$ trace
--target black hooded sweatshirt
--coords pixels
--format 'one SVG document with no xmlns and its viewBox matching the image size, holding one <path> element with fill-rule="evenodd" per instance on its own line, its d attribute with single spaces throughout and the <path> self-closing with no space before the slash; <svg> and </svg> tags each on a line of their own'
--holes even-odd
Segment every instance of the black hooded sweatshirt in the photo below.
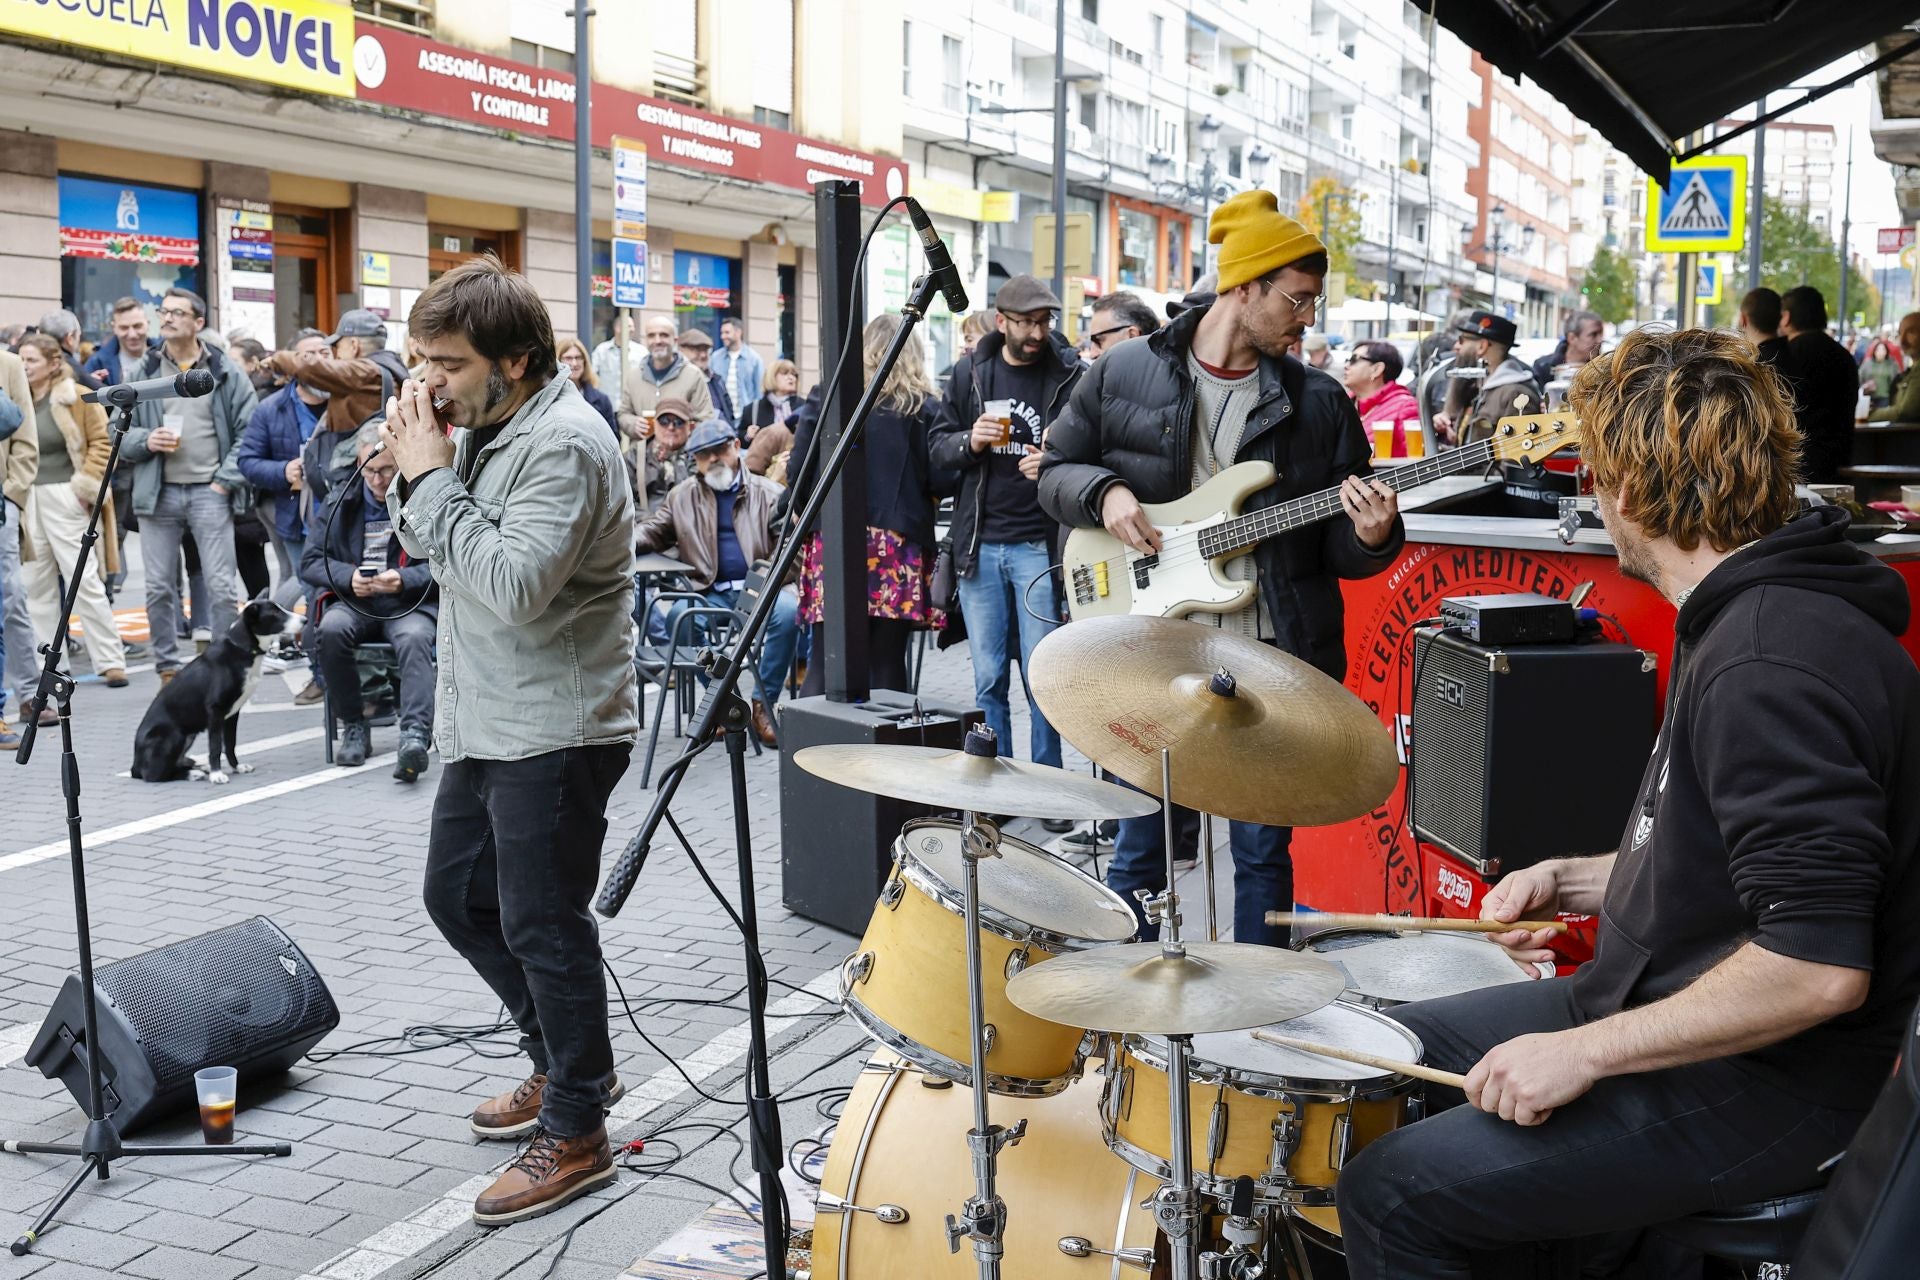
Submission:
<svg viewBox="0 0 1920 1280">
<path fill-rule="evenodd" d="M 1920 671 L 1895 639 L 1908 625 L 1910 606 L 1903 578 L 1844 538 L 1845 513 L 1826 507 L 1797 519 L 1723 561 L 1680 608 L 1666 716 L 1607 885 L 1596 957 L 1573 977 L 1581 1014 L 1592 1019 L 1671 996 L 1748 941 L 1793 959 L 1870 971 L 1870 990 L 1862 1007 L 1780 1042 L 1739 1056 L 1734 1061 L 1794 1096 L 1841 1109 L 1867 1109 L 1892 1068 L 1905 1019 L 1920 996 Z"/>
</svg>

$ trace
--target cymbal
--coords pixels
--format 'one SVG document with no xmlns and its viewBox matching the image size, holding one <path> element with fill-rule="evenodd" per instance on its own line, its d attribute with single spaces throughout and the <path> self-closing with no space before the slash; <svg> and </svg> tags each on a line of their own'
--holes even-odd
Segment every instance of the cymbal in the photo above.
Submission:
<svg viewBox="0 0 1920 1280">
<path fill-rule="evenodd" d="M 1229 819 L 1277 825 L 1325 825 L 1364 815 L 1387 799 L 1401 773 L 1390 733 L 1369 708 L 1340 684 L 1299 658 L 1237 634 L 1179 619 L 1131 615 L 1112 615 L 1075 621 L 1048 634 L 1034 651 L 1029 684 L 1048 721 L 1083 753 L 1124 780 L 1157 795 L 1161 792 L 1160 750 L 1171 747 L 1172 795 L 1177 803 Z"/>
<path fill-rule="evenodd" d="M 1184 956 L 1167 958 L 1159 941 L 1099 947 L 1062 955 L 1021 971 L 1008 982 L 1006 996 L 1018 1008 L 1049 1021 L 1096 1030 L 1164 1034 L 1191 1034 L 1242 1029 L 1297 1018 L 1332 1003 L 1346 987 L 1346 978 L 1334 965 L 1313 955 L 1259 945 L 1225 942 L 1187 942 Z"/>
<path fill-rule="evenodd" d="M 857 790 L 949 809 L 1047 819 L 1091 819 L 1140 817 L 1157 812 L 1160 806 L 1154 798 L 1087 775 L 997 756 L 974 756 L 958 750 L 882 744 L 836 744 L 804 748 L 793 755 L 794 763 L 821 778 Z"/>
</svg>

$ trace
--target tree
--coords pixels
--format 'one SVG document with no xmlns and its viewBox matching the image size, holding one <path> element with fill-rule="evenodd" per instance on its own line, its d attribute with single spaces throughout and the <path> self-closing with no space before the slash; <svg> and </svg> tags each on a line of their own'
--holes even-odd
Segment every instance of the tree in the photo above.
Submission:
<svg viewBox="0 0 1920 1280">
<path fill-rule="evenodd" d="M 1618 324 L 1633 317 L 1636 300 L 1636 282 L 1632 264 L 1609 246 L 1603 245 L 1597 249 L 1581 280 L 1581 292 L 1586 308 L 1594 311 L 1609 323 Z"/>
<path fill-rule="evenodd" d="M 1844 332 L 1849 319 L 1838 314 L 1840 270 L 1838 246 L 1826 231 L 1812 223 L 1800 208 L 1769 196 L 1764 202 L 1761 283 L 1782 293 L 1801 284 L 1811 285 L 1821 292 L 1834 325 Z M 1849 264 L 1848 311 L 1877 316 L 1880 304 L 1878 291 L 1856 266 Z"/>
<path fill-rule="evenodd" d="M 1346 274 L 1350 289 L 1358 282 L 1358 276 L 1353 251 L 1363 238 L 1359 202 L 1361 197 L 1332 177 L 1323 175 L 1310 182 L 1296 209 L 1295 218 L 1327 245 L 1331 272 Z"/>
</svg>

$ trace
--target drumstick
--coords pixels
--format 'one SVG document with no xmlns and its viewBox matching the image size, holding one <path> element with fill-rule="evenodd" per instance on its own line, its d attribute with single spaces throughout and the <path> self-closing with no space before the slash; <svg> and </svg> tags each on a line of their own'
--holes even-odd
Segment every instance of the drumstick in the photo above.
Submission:
<svg viewBox="0 0 1920 1280">
<path fill-rule="evenodd" d="M 1509 922 L 1473 919 L 1402 916 L 1383 914 L 1271 911 L 1265 914 L 1265 922 L 1270 925 L 1300 924 L 1339 928 L 1497 933 L 1519 930 L 1550 930 L 1560 934 L 1570 928 L 1565 921 L 1520 920 Z"/>
<path fill-rule="evenodd" d="M 1360 1051 L 1303 1040 L 1277 1034 L 1261 1029 L 1250 1032 L 1255 1038 L 1277 1045 L 1324 1057 L 1375 1067 L 1398 1074 L 1464 1089 L 1466 1076 L 1419 1064 L 1392 1059 Z"/>
</svg>

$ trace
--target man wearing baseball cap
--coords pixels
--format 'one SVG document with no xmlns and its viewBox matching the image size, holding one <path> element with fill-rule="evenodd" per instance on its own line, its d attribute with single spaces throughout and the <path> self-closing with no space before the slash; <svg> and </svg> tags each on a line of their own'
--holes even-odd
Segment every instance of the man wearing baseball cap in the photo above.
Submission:
<svg viewBox="0 0 1920 1280">
<path fill-rule="evenodd" d="M 695 472 L 678 482 L 635 532 L 635 551 L 641 554 L 671 550 L 690 566 L 687 585 L 711 606 L 728 609 L 745 608 L 741 594 L 754 562 L 771 556 L 776 542 L 771 529 L 780 486 L 745 469 L 733 427 L 717 418 L 696 426 L 684 447 Z M 772 712 L 798 644 L 798 602 L 794 595 L 781 591 L 769 622 L 756 675 L 757 687 L 752 703 L 752 727 L 764 745 L 778 746 Z M 656 602 L 645 621 L 646 645 L 663 656 L 678 620 L 694 601 Z M 683 629 L 678 638 L 681 646 L 706 638 L 703 624 L 691 636 Z"/>
<path fill-rule="evenodd" d="M 1484 310 L 1474 310 L 1454 328 L 1455 369 L 1485 369 L 1485 374 L 1465 415 L 1456 423 L 1445 413 L 1436 416 L 1435 426 L 1445 440 L 1451 431 L 1453 443 L 1467 444 L 1486 437 L 1500 418 L 1521 412 L 1540 412 L 1545 407 L 1543 394 L 1530 366 L 1509 354 L 1518 336 L 1513 321 Z"/>
<path fill-rule="evenodd" d="M 1258 583 L 1255 603 L 1235 615 L 1190 614 L 1190 618 L 1277 646 L 1341 680 L 1346 664 L 1340 578 L 1366 578 L 1393 564 L 1405 539 L 1393 490 L 1371 476 L 1371 447 L 1352 401 L 1338 381 L 1287 354 L 1317 315 L 1329 259 L 1323 242 L 1280 211 L 1274 193 L 1255 189 L 1224 202 L 1212 216 L 1208 240 L 1219 247 L 1217 292 L 1191 300 L 1164 330 L 1119 346 L 1090 367 L 1048 434 L 1040 479 L 1040 502 L 1055 518 L 1078 527 L 1102 527 L 1140 553 L 1158 553 L 1163 539 L 1140 505 L 1176 501 L 1236 462 L 1265 461 L 1278 470 L 1275 482 L 1247 499 L 1245 510 L 1266 508 L 1337 486 L 1343 515 L 1282 534 L 1225 563 L 1227 575 Z M 1234 941 L 1285 946 L 1287 931 L 1265 924 L 1265 913 L 1294 905 L 1289 828 L 1235 822 L 1230 825 L 1235 889 Z M 1165 866 L 1162 819 L 1122 821 L 1106 880 L 1132 905 L 1135 890 L 1164 888 Z M 1142 916 L 1143 938 L 1157 932 Z"/>
<path fill-rule="evenodd" d="M 384 320 L 373 310 L 355 309 L 342 314 L 335 331 L 325 338 L 328 354 L 306 357 L 290 351 L 276 351 L 262 362 L 274 372 L 328 396 L 325 426 L 329 431 L 351 433 L 383 407 L 410 375 L 401 357 L 387 349 L 387 330 Z"/>
</svg>

